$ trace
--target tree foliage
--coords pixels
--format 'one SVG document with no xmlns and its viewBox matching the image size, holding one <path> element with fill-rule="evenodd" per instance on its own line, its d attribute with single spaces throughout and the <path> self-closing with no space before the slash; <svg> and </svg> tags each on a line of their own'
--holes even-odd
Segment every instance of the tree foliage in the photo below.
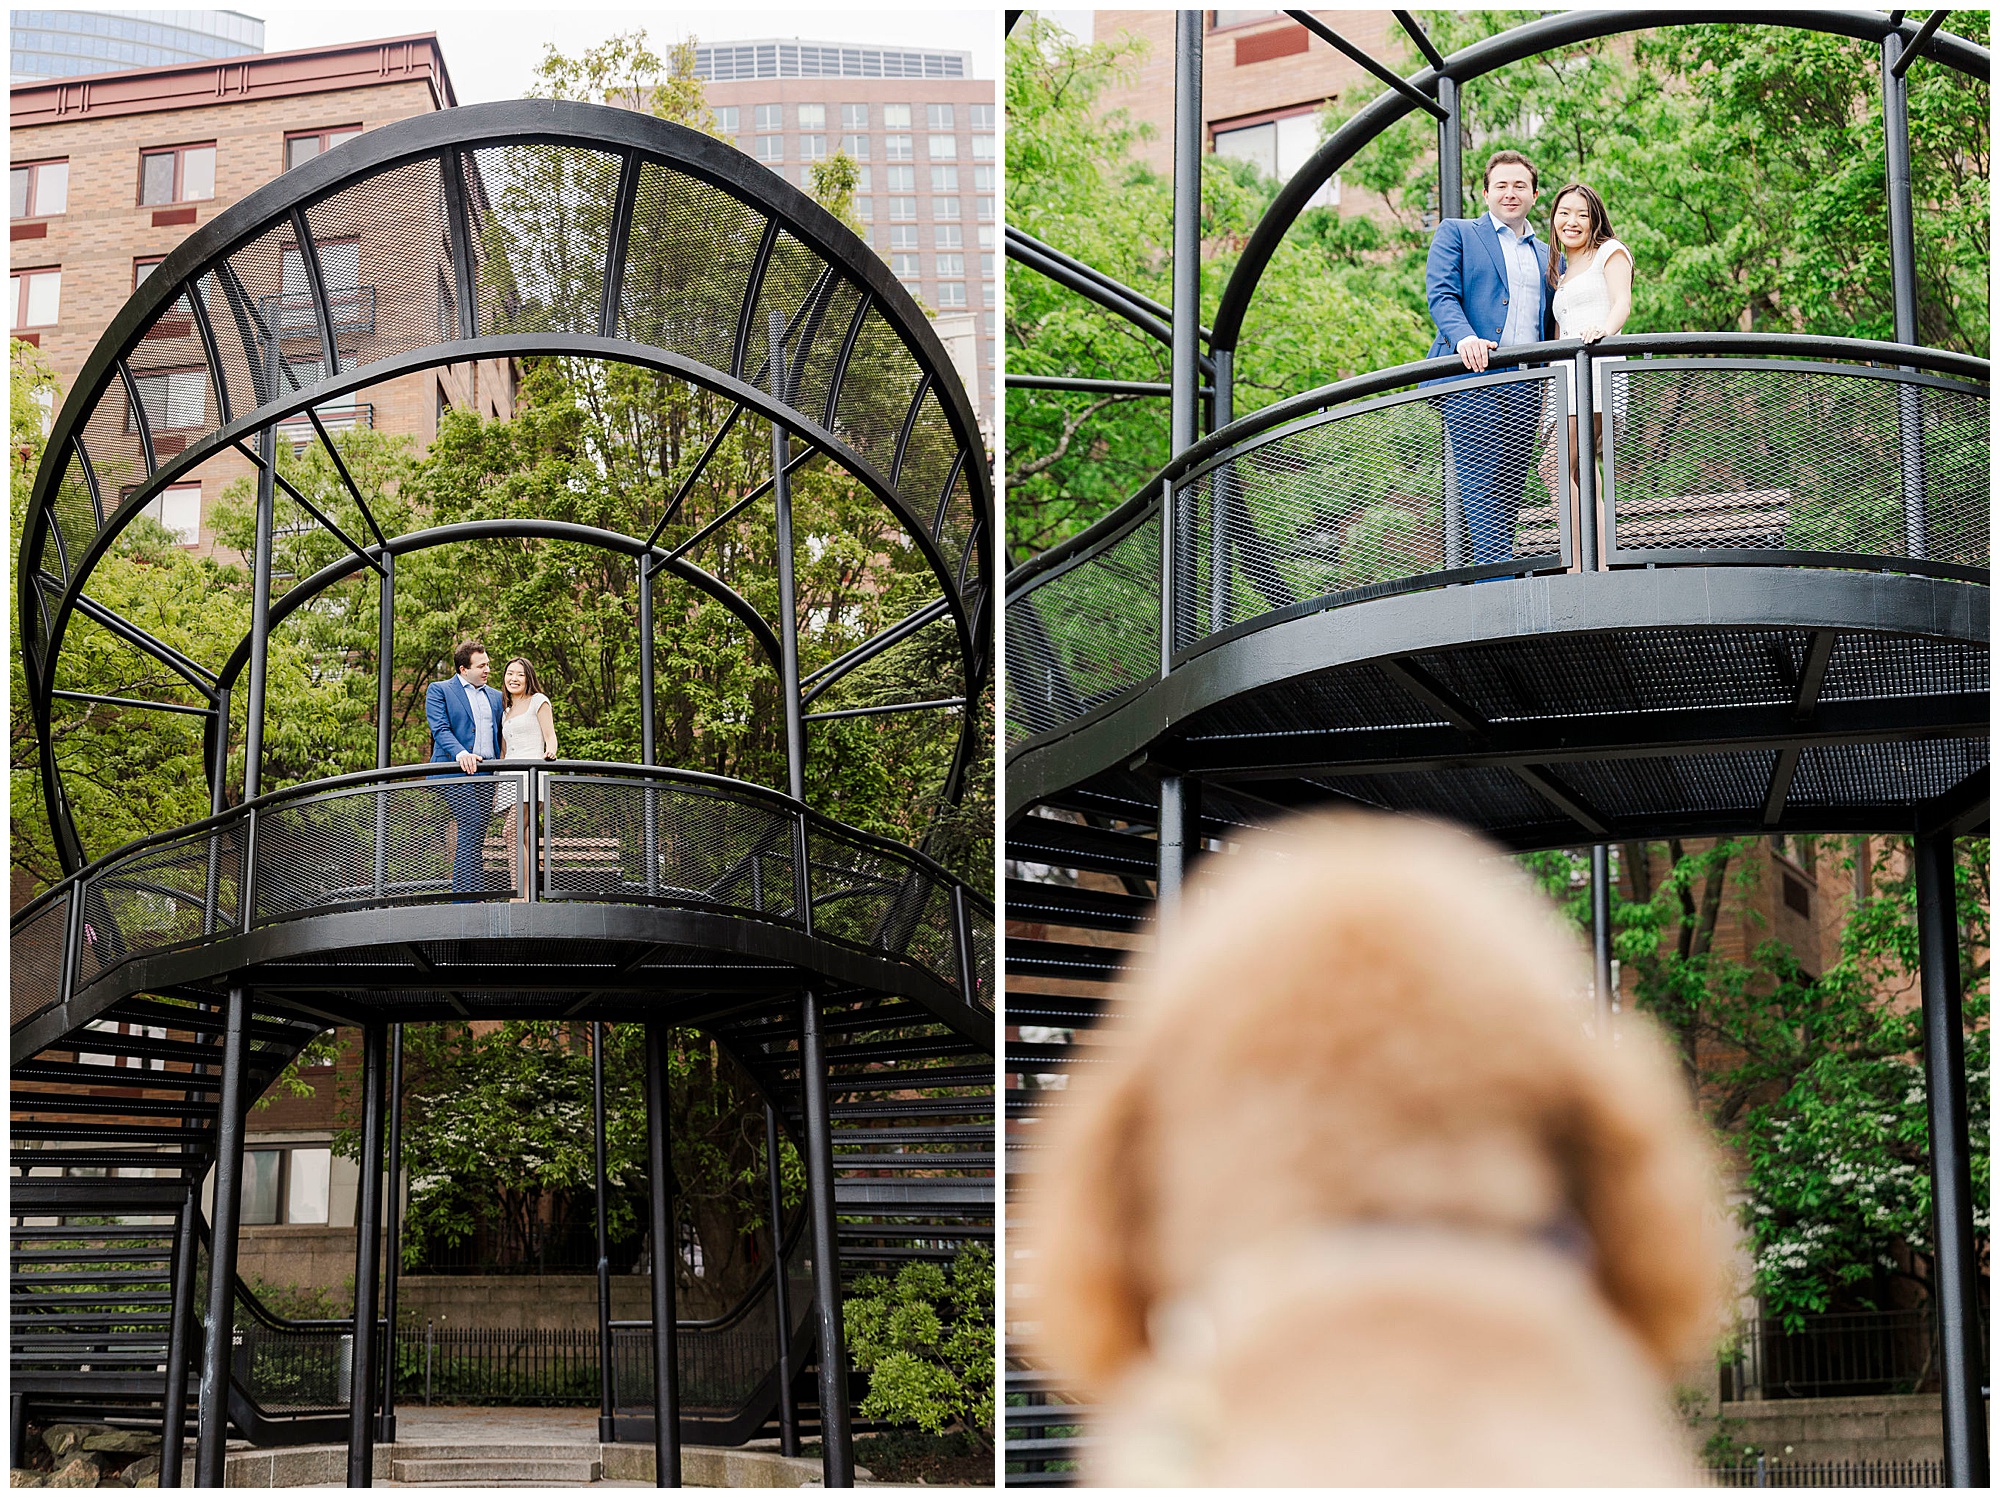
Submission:
<svg viewBox="0 0 2000 1498">
<path fill-rule="evenodd" d="M 994 1416 L 994 1271 L 992 1251 L 975 1243 L 961 1250 L 948 1268 L 925 1260 L 906 1264 L 892 1280 L 875 1274 L 859 1279 L 844 1303 L 844 1331 L 854 1368 L 869 1375 L 869 1392 L 858 1408 L 861 1417 L 911 1424 L 935 1436 L 955 1427 L 971 1434 L 990 1451 Z"/>
</svg>

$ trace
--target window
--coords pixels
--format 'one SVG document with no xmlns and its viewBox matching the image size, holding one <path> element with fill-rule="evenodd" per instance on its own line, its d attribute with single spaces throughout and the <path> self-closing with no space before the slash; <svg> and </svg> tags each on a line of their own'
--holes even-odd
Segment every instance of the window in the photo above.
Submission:
<svg viewBox="0 0 2000 1498">
<path fill-rule="evenodd" d="M 980 249 L 985 250 L 993 249 L 995 245 L 995 231 L 992 225 L 982 225 L 977 228 L 977 243 Z"/>
<path fill-rule="evenodd" d="M 983 332 L 990 337 L 996 332 L 996 314 L 992 311 L 988 311 L 982 314 Z"/>
<path fill-rule="evenodd" d="M 713 111 L 716 127 L 722 132 L 733 135 L 739 128 L 739 108 L 735 106 L 716 106 Z"/>
<path fill-rule="evenodd" d="M 854 206 L 856 217 L 865 224 L 872 223 L 874 215 L 873 206 L 873 201 L 871 197 L 862 196 L 854 199 Z"/>
<path fill-rule="evenodd" d="M 10 168 L 10 219 L 49 217 L 66 213 L 68 160 L 27 164 Z"/>
<path fill-rule="evenodd" d="M 933 242 L 935 247 L 941 250 L 948 249 L 956 250 L 963 247 L 962 228 L 956 224 L 936 224 L 933 230 Z"/>
<path fill-rule="evenodd" d="M 958 153 L 956 136 L 950 135 L 932 135 L 928 137 L 927 152 L 930 159 L 955 159 Z"/>
<path fill-rule="evenodd" d="M 975 134 L 972 138 L 972 154 L 975 161 L 992 161 L 996 156 L 996 137 L 990 134 Z"/>
<path fill-rule="evenodd" d="M 774 103 L 754 106 L 755 129 L 761 132 L 774 132 L 782 129 L 782 106 Z"/>
<path fill-rule="evenodd" d="M 289 170 L 359 135 L 362 131 L 358 125 L 287 136 L 285 140 L 285 169 Z"/>
<path fill-rule="evenodd" d="M 980 267 L 981 275 L 989 279 L 995 275 L 995 256 L 990 253 L 982 253 L 980 257 Z"/>
<path fill-rule="evenodd" d="M 912 127 L 912 107 L 907 104 L 888 104 L 883 106 L 883 123 L 885 128 L 906 130 Z"/>
<path fill-rule="evenodd" d="M 826 106 L 822 104 L 799 104 L 797 108 L 797 126 L 802 131 L 823 132 L 826 128 Z"/>
<path fill-rule="evenodd" d="M 990 165 L 975 165 L 972 170 L 972 179 L 974 191 L 989 192 L 995 188 L 995 168 Z"/>
<path fill-rule="evenodd" d="M 772 166 L 783 161 L 783 137 L 779 135 L 761 135 L 756 138 L 756 160 L 768 166 Z"/>
<path fill-rule="evenodd" d="M 869 161 L 870 156 L 870 136 L 863 134 L 850 134 L 842 136 L 840 149 L 857 162 Z"/>
<path fill-rule="evenodd" d="M 869 107 L 867 103 L 849 103 L 841 105 L 841 125 L 844 130 L 855 131 L 866 131 L 869 127 Z"/>
<path fill-rule="evenodd" d="M 957 193 L 959 187 L 958 170 L 955 165 L 933 165 L 930 171 L 930 185 L 932 193 Z"/>
<path fill-rule="evenodd" d="M 1318 149 L 1322 139 L 1316 112 L 1310 111 L 1227 130 L 1216 130 L 1213 135 L 1214 154 L 1254 162 L 1262 175 L 1288 181 Z M 1307 206 L 1339 206 L 1339 186 L 1337 176 L 1316 190 Z"/>
<path fill-rule="evenodd" d="M 893 134 L 885 137 L 885 158 L 890 161 L 912 161 L 914 157 L 913 137 L 906 134 Z"/>
<path fill-rule="evenodd" d="M 799 137 L 800 159 L 806 162 L 815 162 L 827 159 L 827 137 L 823 135 L 803 135 Z"/>
<path fill-rule="evenodd" d="M 916 189 L 916 174 L 913 166 L 903 165 L 892 165 L 885 168 L 885 187 L 892 192 L 914 193 Z"/>
<path fill-rule="evenodd" d="M 893 250 L 902 250 L 915 251 L 918 247 L 918 229 L 913 225 L 891 227 L 889 234 L 889 247 Z"/>
<path fill-rule="evenodd" d="M 167 430 L 202 427 L 206 424 L 207 371 L 203 366 L 177 370 L 133 372 L 133 379 L 149 425 L 155 433 Z M 128 430 L 136 429 L 128 411 Z"/>
<path fill-rule="evenodd" d="M 990 196 L 976 197 L 976 217 L 981 223 L 992 222 L 994 217 L 994 199 Z"/>
<path fill-rule="evenodd" d="M 142 513 L 162 525 L 174 535 L 177 544 L 190 546 L 198 543 L 201 508 L 201 485 L 197 483 L 172 485 L 145 506 Z"/>
<path fill-rule="evenodd" d="M 954 127 L 954 112 L 952 104 L 932 104 L 927 107 L 927 126 L 931 131 L 951 131 Z"/>
<path fill-rule="evenodd" d="M 996 107 L 992 104 L 974 104 L 969 107 L 969 126 L 974 129 L 993 129 L 996 123 Z"/>
<path fill-rule="evenodd" d="M 358 239 L 320 242 L 315 247 L 324 285 L 329 292 L 356 289 L 360 284 L 360 247 Z M 311 295 L 302 252 L 295 246 L 285 246 L 282 251 L 281 288 L 286 299 Z"/>
<path fill-rule="evenodd" d="M 982 295 L 982 304 L 986 306 L 992 306 L 996 304 L 995 286 L 994 282 L 988 280 L 983 282 L 981 287 Z"/>
<path fill-rule="evenodd" d="M 932 217 L 941 220 L 954 220 L 961 217 L 961 200 L 956 197 L 933 197 L 932 202 Z"/>
<path fill-rule="evenodd" d="M 961 282 L 944 282 L 939 285 L 938 307 L 943 308 L 964 308 L 967 304 L 965 283 Z"/>
<path fill-rule="evenodd" d="M 10 332 L 15 329 L 53 326 L 59 319 L 61 272 L 60 267 L 10 273 Z"/>
<path fill-rule="evenodd" d="M 861 164 L 857 169 L 856 181 L 854 190 L 858 193 L 866 193 L 872 191 L 871 167 Z"/>
<path fill-rule="evenodd" d="M 141 159 L 140 206 L 213 199 L 214 193 L 216 148 L 212 142 L 144 152 Z"/>
<path fill-rule="evenodd" d="M 964 255 L 956 253 L 941 253 L 936 256 L 936 275 L 940 277 L 962 277 L 964 273 Z"/>
<path fill-rule="evenodd" d="M 916 278 L 920 275 L 919 256 L 915 254 L 898 253 L 891 256 L 892 273 L 898 278 L 907 280 Z"/>
<path fill-rule="evenodd" d="M 917 218 L 917 200 L 913 197 L 892 196 L 889 200 L 891 221 L 912 222 Z"/>
<path fill-rule="evenodd" d="M 331 1151 L 327 1148 L 258 1149 L 245 1152 L 241 1220 L 245 1225 L 269 1225 L 281 1223 L 325 1223 L 328 1219 Z"/>
</svg>

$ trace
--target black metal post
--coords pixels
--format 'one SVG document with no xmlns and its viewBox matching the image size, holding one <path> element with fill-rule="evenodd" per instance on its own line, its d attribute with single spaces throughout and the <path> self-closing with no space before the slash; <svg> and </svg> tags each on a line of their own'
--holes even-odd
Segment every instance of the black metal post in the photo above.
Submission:
<svg viewBox="0 0 2000 1498">
<path fill-rule="evenodd" d="M 1460 95 L 1457 80 L 1441 74 L 1437 80 L 1437 100 L 1446 112 L 1446 117 L 1439 121 L 1439 220 L 1461 216 L 1463 208 L 1463 169 Z"/>
<path fill-rule="evenodd" d="M 226 807 L 226 775 L 230 726 L 230 694 L 226 689 L 216 693 L 215 739 L 209 771 L 211 792 L 209 815 L 218 816 Z M 219 899 L 220 895 L 221 853 L 226 833 L 218 828 L 208 835 L 207 862 L 204 898 L 203 936 L 213 935 L 220 923 Z"/>
<path fill-rule="evenodd" d="M 1900 32 L 1892 32 L 1883 38 L 1881 50 L 1883 114 L 1894 340 L 1910 346 L 1918 342 L 1918 324 L 1911 167 L 1906 76 L 1898 64 L 1907 41 Z M 1920 387 L 1900 383 L 1896 386 L 1906 554 L 1918 560 L 1927 557 L 1928 544 Z"/>
<path fill-rule="evenodd" d="M 377 1316 L 382 1216 L 383 1121 L 386 1060 L 386 1029 L 380 1021 L 371 1021 L 363 1026 L 363 1075 L 353 1343 L 347 1471 L 347 1487 L 372 1487 L 374 1444 L 373 1402 L 376 1391 L 375 1333 Z"/>
<path fill-rule="evenodd" d="M 1586 345 L 1576 356 L 1576 382 L 1577 390 L 1575 420 L 1577 516 L 1576 544 L 1578 565 L 1585 572 L 1599 570 L 1601 563 L 1601 534 L 1597 522 L 1597 446 L 1594 421 L 1595 399 L 1591 353 Z"/>
<path fill-rule="evenodd" d="M 1189 858 L 1186 834 L 1188 825 L 1187 798 L 1193 783 L 1182 775 L 1164 775 L 1160 781 L 1156 856 L 1157 862 L 1156 904 L 1159 923 L 1170 923 L 1178 912 Z"/>
<path fill-rule="evenodd" d="M 783 1247 L 783 1196 L 779 1128 L 775 1107 L 765 1104 L 767 1178 L 777 1332 L 781 1455 L 797 1457 L 800 1445 L 793 1387 L 794 1370 L 792 1362 L 790 1292 Z"/>
<path fill-rule="evenodd" d="M 779 600 L 782 692 L 785 724 L 788 789 L 793 798 L 803 800 L 806 743 L 800 690 L 791 501 L 788 472 L 789 438 L 787 430 L 774 420 L 771 429 Z M 788 398 L 784 348 L 785 323 L 781 314 L 773 310 L 769 322 L 770 376 L 772 395 L 781 402 Z"/>
<path fill-rule="evenodd" d="M 650 1188 L 649 1221 L 651 1240 L 651 1310 L 653 1334 L 656 1487 L 681 1486 L 681 1461 L 674 1273 L 678 1257 L 668 1133 L 668 1027 L 662 1022 L 649 1019 L 645 1024 L 647 1133 Z"/>
<path fill-rule="evenodd" d="M 1607 1041 L 1611 1035 L 1612 1012 L 1615 1001 L 1612 983 L 1609 846 L 1600 842 L 1591 847 L 1591 897 L 1595 992 L 1594 996 L 1598 1039 Z"/>
<path fill-rule="evenodd" d="M 171 1304 L 159 1482 L 160 1487 L 180 1487 L 184 1454 L 190 1340 L 197 1324 L 194 1303 L 197 1285 L 200 1204 L 198 1190 L 191 1190 L 180 1208 L 172 1263 Z"/>
<path fill-rule="evenodd" d="M 395 1388 L 397 1305 L 400 1264 L 400 1236 L 402 1205 L 400 1186 L 401 1148 L 401 1104 L 403 1093 L 403 1025 L 390 1026 L 390 1054 L 387 1135 L 386 1219 L 383 1291 L 383 1320 L 386 1326 L 381 1414 L 377 1422 L 377 1440 L 391 1444 L 396 1440 Z"/>
<path fill-rule="evenodd" d="M 1950 836 L 1930 836 L 1915 841 L 1917 912 L 1925 1043 L 1924 1047 L 1934 1211 L 1936 1308 L 1941 1354 L 1943 1436 L 1947 1486 L 1986 1488 L 1990 1476 L 1977 1314 L 1977 1263 L 1973 1250 L 1973 1219 L 1953 850 Z"/>
<path fill-rule="evenodd" d="M 246 752 L 244 776 L 244 800 L 249 801 L 259 795 L 268 669 L 269 621 L 273 542 L 277 435 L 274 422 L 260 431 L 254 542 L 252 615 L 246 710 Z M 265 343 L 266 391 L 276 392 L 279 345 L 276 329 L 267 332 Z"/>
<path fill-rule="evenodd" d="M 606 1102 L 603 1064 L 606 1027 L 603 1022 L 592 1022 L 592 1065 L 594 1144 L 593 1181 L 594 1188 L 600 1377 L 599 1440 L 608 1443 L 616 1441 L 608 1228 L 606 1133 Z"/>
<path fill-rule="evenodd" d="M 1200 233 L 1202 148 L 1203 144 L 1202 89 L 1203 12 L 1183 9 L 1176 13 L 1174 124 L 1174 213 L 1172 229 L 1172 309 L 1170 455 L 1177 456 L 1197 441 L 1200 375 Z"/>
<path fill-rule="evenodd" d="M 209 1488 L 224 1487 L 229 1392 L 234 1341 L 233 1328 L 244 1131 L 244 1074 L 246 1069 L 248 992 L 239 987 L 229 990 L 224 1019 L 224 1046 L 217 1115 L 208 1308 L 199 1385 L 196 1443 L 195 1486 Z"/>
<path fill-rule="evenodd" d="M 801 996 L 801 1067 L 808 1199 L 819 1344 L 819 1392 L 822 1432 L 824 1485 L 829 1488 L 854 1486 L 854 1479 L 841 1297 L 828 1078 L 817 993 L 808 987 Z"/>
<path fill-rule="evenodd" d="M 638 558 L 638 626 L 640 649 L 641 742 L 642 764 L 649 766 L 656 764 L 653 583 L 652 563 L 649 554 Z M 644 791 L 644 852 L 646 863 L 646 888 L 648 895 L 657 895 L 660 881 L 658 788 L 649 780 Z"/>
<path fill-rule="evenodd" d="M 379 769 L 390 764 L 393 660 L 394 656 L 394 592 L 395 554 L 384 549 L 381 558 L 383 570 L 379 583 L 377 691 L 376 708 L 377 749 L 376 764 Z"/>
</svg>

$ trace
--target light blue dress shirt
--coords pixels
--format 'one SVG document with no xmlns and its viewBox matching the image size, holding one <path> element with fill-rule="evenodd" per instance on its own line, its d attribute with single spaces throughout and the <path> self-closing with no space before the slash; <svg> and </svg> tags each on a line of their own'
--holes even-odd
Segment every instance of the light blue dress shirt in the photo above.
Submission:
<svg viewBox="0 0 2000 1498">
<path fill-rule="evenodd" d="M 1525 236 L 1518 236 L 1489 211 L 1485 218 L 1496 232 L 1508 270 L 1509 293 L 1508 313 L 1499 343 L 1500 347 L 1512 347 L 1541 341 L 1541 323 L 1543 264 L 1544 252 L 1531 227 Z"/>
<path fill-rule="evenodd" d="M 482 759 L 496 758 L 493 713 L 485 690 L 465 683 L 461 676 L 461 682 L 467 693 L 476 731 L 472 752 Z"/>
</svg>

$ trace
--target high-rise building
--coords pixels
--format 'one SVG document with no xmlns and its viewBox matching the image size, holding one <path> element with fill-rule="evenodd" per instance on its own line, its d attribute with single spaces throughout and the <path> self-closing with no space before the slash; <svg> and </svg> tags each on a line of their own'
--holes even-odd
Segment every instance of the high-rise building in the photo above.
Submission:
<svg viewBox="0 0 2000 1498">
<path fill-rule="evenodd" d="M 66 390 L 116 314 L 155 265 L 195 230 L 283 171 L 379 125 L 453 106 L 456 101 L 436 37 L 430 34 L 16 85 L 11 88 L 9 333 L 38 346 Z M 491 417 L 511 414 L 514 375 L 509 365 L 490 362 L 402 376 L 319 408 L 329 430 L 368 427 L 430 441 L 447 406 Z M 202 552 L 214 544 L 209 511 L 229 482 L 252 471 L 249 462 L 221 453 L 159 498 L 156 518 Z M 159 442 L 173 444 L 177 417 L 192 431 L 209 423 L 202 378 L 148 363 L 142 354 L 133 369 Z M 321 246 L 322 274 L 358 308 L 373 308 L 372 257 L 395 243 L 396 225 L 381 225 L 376 245 L 368 232 Z M 356 341 L 372 336 L 372 310 L 345 330 Z M 282 428 L 301 442 L 314 434 L 303 416 Z M 286 263 L 284 296 L 294 272 Z"/>
<path fill-rule="evenodd" d="M 265 22 L 234 11 L 127 11 L 17 10 L 11 13 L 11 83 L 157 67 L 261 53 L 264 49 Z"/>
<path fill-rule="evenodd" d="M 937 313 L 937 332 L 953 354 L 984 425 L 994 408 L 999 305 L 996 270 L 1000 253 L 997 107 L 994 81 L 974 79 L 969 52 L 793 40 L 755 40 L 698 45 L 696 66 L 721 133 L 773 171 L 809 191 L 811 165 L 843 149 L 860 167 L 855 206 L 872 244 L 915 297 Z"/>
</svg>

